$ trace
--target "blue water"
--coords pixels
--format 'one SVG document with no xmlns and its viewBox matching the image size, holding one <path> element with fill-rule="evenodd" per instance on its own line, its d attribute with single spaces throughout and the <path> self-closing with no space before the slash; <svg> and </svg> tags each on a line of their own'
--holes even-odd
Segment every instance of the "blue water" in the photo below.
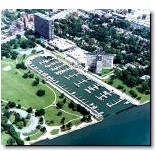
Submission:
<svg viewBox="0 0 156 151">
<path fill-rule="evenodd" d="M 78 130 L 66 135 L 50 140 L 47 139 L 36 143 L 33 145 L 150 145 L 150 103 L 138 107 L 134 107 L 128 110 L 122 112 L 116 115 L 112 115 L 108 116 L 101 122 L 97 124 Z"/>
</svg>

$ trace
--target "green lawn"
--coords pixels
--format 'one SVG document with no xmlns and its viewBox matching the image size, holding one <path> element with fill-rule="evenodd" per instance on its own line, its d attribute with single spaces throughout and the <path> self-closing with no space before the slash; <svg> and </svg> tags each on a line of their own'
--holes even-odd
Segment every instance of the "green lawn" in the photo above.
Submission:
<svg viewBox="0 0 156 151">
<path fill-rule="evenodd" d="M 35 130 L 30 132 L 31 133 L 25 133 L 22 135 L 27 136 L 32 135 L 38 132 L 40 130 L 36 129 Z"/>
<path fill-rule="evenodd" d="M 12 137 L 10 135 L 5 133 L 6 132 L 2 132 L 1 135 L 1 143 L 2 145 L 6 145 L 7 144 L 7 140 Z"/>
<path fill-rule="evenodd" d="M 5 107 L 7 103 L 3 101 L 1 101 L 1 111 L 3 112 L 5 109 Z"/>
<path fill-rule="evenodd" d="M 68 104 L 72 101 L 70 99 L 66 97 L 66 102 L 63 106 L 62 109 L 69 112 L 73 114 L 78 114 L 76 115 L 82 116 L 82 114 L 80 112 L 74 111 L 68 107 Z M 60 92 L 56 91 L 55 90 L 57 97 L 56 103 L 59 102 L 63 101 L 63 98 L 59 98 L 60 94 Z M 64 97 L 65 97 L 65 96 L 64 95 Z"/>
<path fill-rule="evenodd" d="M 42 136 L 44 133 L 40 131 L 37 131 L 34 135 L 30 136 L 28 137 L 30 137 L 30 141 L 33 140 L 35 140 Z"/>
<path fill-rule="evenodd" d="M 55 135 L 59 133 L 59 129 L 53 129 L 50 133 L 51 135 Z"/>
<path fill-rule="evenodd" d="M 15 115 L 11 114 L 9 118 L 9 120 L 12 124 L 15 120 Z"/>
<path fill-rule="evenodd" d="M 104 76 L 113 71 L 113 69 L 103 68 L 102 69 L 102 76 Z"/>
<path fill-rule="evenodd" d="M 54 95 L 51 89 L 50 89 L 41 83 L 37 86 L 32 86 L 32 81 L 35 79 L 29 79 L 31 78 L 25 79 L 21 77 L 23 76 L 19 73 L 15 74 L 16 71 L 14 61 L 13 64 L 7 62 L 7 63 L 3 61 L 1 65 L 2 65 L 1 76 L 2 74 L 1 83 L 2 83 L 1 90 L 2 99 L 6 100 L 8 99 L 17 103 L 18 103 L 27 108 L 31 106 L 31 107 L 36 108 L 42 108 L 47 106 L 51 104 L 54 99 Z M 45 95 L 41 97 L 38 97 L 35 93 L 40 89 L 46 90 L 45 91 Z M 11 65 L 12 69 L 8 71 L 4 71 L 3 68 L 8 65 Z M 23 72 L 27 72 L 29 70 L 23 70 Z M 5 59 L 5 61 L 8 61 L 8 59 Z M 19 100 L 21 101 L 18 101 Z"/>
<path fill-rule="evenodd" d="M 15 67 L 15 62 L 10 59 L 5 59 L 2 61 L 2 82 L 2 99 L 7 100 L 13 101 L 18 104 L 21 104 L 22 108 L 23 107 L 29 108 L 28 107 L 38 108 L 36 109 L 45 107 L 49 105 L 53 102 L 54 98 L 54 94 L 52 90 L 46 86 L 48 84 L 42 84 L 42 82 L 37 86 L 32 86 L 32 81 L 35 79 L 29 79 L 31 78 L 24 79 L 20 73 L 19 72 L 24 73 L 29 71 L 20 69 L 19 69 L 17 73 L 17 69 Z M 53 106 L 46 109 L 45 108 L 45 113 L 44 117 L 46 122 L 46 124 L 53 126 L 54 125 L 63 125 L 61 124 L 60 124 L 62 117 L 65 117 L 65 123 L 69 122 L 71 120 L 78 118 L 76 115 L 82 116 L 82 114 L 76 111 L 74 111 L 68 107 L 68 103 L 72 100 L 66 98 L 66 102 L 62 108 L 64 110 L 72 114 L 77 114 L 75 115 L 71 115 L 62 111 L 62 115 L 58 116 L 57 114 L 60 110 Z M 44 95 L 46 96 L 38 97 L 35 93 L 40 89 L 44 89 L 46 94 Z M 60 94 L 60 92 L 53 88 L 55 92 L 57 97 L 56 102 L 64 100 L 61 98 L 59 98 Z M 11 65 L 11 70 L 7 71 L 4 71 L 3 68 L 7 66 L 7 65 Z M 71 123 L 75 124 L 79 124 L 77 122 L 81 120 L 75 120 Z M 22 58 L 18 57 L 18 61 L 20 60 L 21 62 Z M 31 134 L 26 134 L 27 136 Z M 54 123 L 50 122 L 53 121 Z"/>
<path fill-rule="evenodd" d="M 136 88 L 136 87 L 131 88 L 126 85 L 119 79 L 114 79 L 113 82 L 112 86 L 116 87 L 117 89 L 118 85 L 122 85 L 124 87 L 125 91 L 125 93 L 129 95 L 130 97 L 130 95 L 129 91 L 132 90 L 134 90 L 137 94 L 138 97 L 141 97 L 141 99 L 140 101 L 139 99 L 140 103 L 144 103 L 145 101 L 150 100 L 150 95 L 143 94 L 139 92 L 138 91 Z M 109 81 L 109 80 L 108 78 L 105 82 Z"/>
<path fill-rule="evenodd" d="M 65 123 L 69 121 L 70 120 L 77 118 L 77 116 L 73 115 L 71 115 L 62 111 L 62 115 L 58 116 L 57 113 L 61 110 L 59 110 L 55 107 L 50 107 L 46 109 L 45 110 L 45 116 L 44 114 L 46 124 L 50 126 L 56 126 L 63 125 L 59 122 L 61 122 L 62 117 L 65 117 Z M 50 123 L 50 121 L 52 121 L 55 123 Z"/>
</svg>

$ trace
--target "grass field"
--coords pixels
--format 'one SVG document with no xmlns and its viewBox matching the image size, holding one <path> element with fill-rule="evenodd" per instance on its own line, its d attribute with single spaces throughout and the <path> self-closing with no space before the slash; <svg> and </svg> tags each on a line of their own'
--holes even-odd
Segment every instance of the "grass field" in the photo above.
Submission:
<svg viewBox="0 0 156 151">
<path fill-rule="evenodd" d="M 15 64 L 14 62 L 10 62 L 10 59 L 5 59 L 5 62 L 2 61 L 1 65 L 2 67 L 2 78 L 1 80 L 2 84 L 2 88 L 1 96 L 2 94 L 2 99 L 7 100 L 7 99 L 13 101 L 18 104 L 21 104 L 22 106 L 27 108 L 31 106 L 31 107 L 36 108 L 42 108 L 47 106 L 51 104 L 54 99 L 54 95 L 52 90 L 40 83 L 38 86 L 32 86 L 32 81 L 35 79 L 29 79 L 31 78 L 25 79 L 21 77 L 23 76 L 19 73 L 17 72 L 16 74 Z M 41 89 L 45 90 L 45 96 L 39 97 L 35 94 L 39 89 Z M 11 70 L 7 71 L 4 71 L 3 68 L 9 65 L 11 66 Z M 25 72 L 29 71 L 27 70 L 23 71 Z M 19 100 L 21 101 L 18 101 Z"/>
<path fill-rule="evenodd" d="M 2 101 L 1 102 L 1 111 L 3 112 L 5 109 L 5 107 L 7 103 Z"/>
<path fill-rule="evenodd" d="M 44 133 L 40 131 L 37 131 L 34 135 L 30 136 L 28 137 L 30 137 L 30 141 L 33 140 L 35 140 L 42 136 Z"/>
<path fill-rule="evenodd" d="M 51 135 L 55 135 L 59 133 L 59 129 L 53 129 L 50 133 Z"/>
<path fill-rule="evenodd" d="M 7 140 L 12 137 L 10 135 L 5 133 L 6 132 L 2 132 L 1 135 L 1 143 L 2 145 L 6 145 L 7 144 Z"/>
<path fill-rule="evenodd" d="M 65 123 L 66 123 L 73 119 L 78 118 L 77 116 L 66 113 L 62 111 L 62 115 L 58 116 L 57 113 L 60 111 L 55 107 L 50 107 L 46 109 L 45 112 L 45 116 L 44 114 L 45 120 L 47 125 L 52 126 L 56 126 L 63 125 L 59 122 L 61 122 L 62 117 L 65 117 Z M 52 121 L 55 123 L 50 123 L 50 121 Z"/>
<path fill-rule="evenodd" d="M 137 94 L 138 97 L 141 97 L 140 101 L 139 99 L 140 103 L 144 103 L 145 101 L 150 100 L 150 95 L 143 94 L 139 92 L 138 91 L 136 88 L 136 87 L 131 88 L 126 85 L 119 79 L 114 79 L 113 82 L 112 86 L 116 87 L 117 89 L 118 85 L 122 85 L 124 87 L 125 91 L 125 93 L 129 95 L 130 97 L 130 95 L 129 91 L 132 90 L 134 90 Z M 104 82 L 108 82 L 110 80 L 108 79 Z"/>
<path fill-rule="evenodd" d="M 29 71 L 28 69 L 26 70 L 18 69 L 18 70 L 15 68 L 16 62 L 15 60 L 7 59 L 3 59 L 1 64 L 2 68 L 1 67 L 2 79 L 2 89 L 1 96 L 2 94 L 2 99 L 7 100 L 9 100 L 21 105 L 23 107 L 32 107 L 37 109 L 46 107 L 52 104 L 55 98 L 56 102 L 61 101 L 62 101 L 62 99 L 58 97 L 60 96 L 60 92 L 53 88 L 52 87 L 53 91 L 50 89 L 48 84 L 42 84 L 42 82 L 37 86 L 32 86 L 32 83 L 34 79 L 35 78 L 31 79 L 29 78 L 25 79 L 21 76 L 25 73 Z M 61 125 L 60 122 L 63 116 L 64 118 L 65 116 L 65 123 L 69 121 L 77 118 L 81 116 L 82 116 L 82 114 L 76 111 L 71 111 L 73 110 L 68 107 L 68 104 L 70 101 L 67 97 L 66 102 L 62 108 L 65 112 L 62 111 L 62 115 L 61 116 L 57 116 L 57 114 L 60 110 L 53 106 L 46 109 L 45 110 L 45 120 L 48 125 Z M 35 93 L 40 89 L 46 90 L 45 91 L 45 95 L 41 97 L 38 97 Z M 7 65 L 11 66 L 11 70 L 7 71 L 2 70 L 4 67 L 9 66 Z M 21 62 L 23 58 L 19 57 L 18 56 L 18 61 Z M 74 124 L 74 121 L 77 125 L 78 120 L 74 120 L 72 123 Z M 50 123 L 50 121 L 54 121 L 54 123 Z M 56 99 L 54 94 L 54 93 L 56 94 Z M 64 113 L 67 112 L 69 113 Z"/>
<path fill-rule="evenodd" d="M 68 103 L 69 104 L 71 100 L 70 99 L 66 97 L 66 102 L 63 106 L 62 109 L 69 112 L 73 114 L 78 114 L 76 115 L 82 116 L 82 114 L 80 112 L 74 111 L 68 107 Z M 56 91 L 55 90 L 57 97 L 56 103 L 59 102 L 60 102 L 64 99 L 60 98 L 59 99 L 60 92 Z"/>
<path fill-rule="evenodd" d="M 102 68 L 102 76 L 104 76 L 113 71 L 113 69 Z"/>
<path fill-rule="evenodd" d="M 36 130 L 29 132 L 31 133 L 25 133 L 22 135 L 26 136 L 33 135 L 39 131 L 38 129 L 34 129 Z"/>
</svg>

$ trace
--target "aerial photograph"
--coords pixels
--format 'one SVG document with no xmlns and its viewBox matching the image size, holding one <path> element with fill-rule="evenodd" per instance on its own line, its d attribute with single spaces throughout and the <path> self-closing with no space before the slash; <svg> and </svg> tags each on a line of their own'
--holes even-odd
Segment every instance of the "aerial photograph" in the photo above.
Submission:
<svg viewBox="0 0 156 151">
<path fill-rule="evenodd" d="M 37 146 L 60 146 L 64 145 L 71 146 L 90 146 L 150 146 L 151 144 L 151 55 L 151 12 L 147 9 L 3 9 L 1 12 L 1 145 L 6 146 L 30 145 Z"/>
</svg>

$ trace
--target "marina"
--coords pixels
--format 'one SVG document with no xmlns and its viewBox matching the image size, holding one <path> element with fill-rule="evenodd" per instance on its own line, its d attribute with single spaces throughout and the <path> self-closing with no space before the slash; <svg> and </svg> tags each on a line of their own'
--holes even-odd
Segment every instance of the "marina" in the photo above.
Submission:
<svg viewBox="0 0 156 151">
<path fill-rule="evenodd" d="M 98 83 L 82 74 L 78 71 L 70 66 L 69 66 L 65 64 L 59 60 L 51 56 L 41 56 L 43 55 L 35 57 L 29 61 L 29 63 L 30 67 L 34 69 L 37 72 L 43 75 L 46 79 L 54 84 L 55 84 L 60 88 L 66 93 L 70 95 L 86 108 L 97 115 L 103 114 L 105 116 L 111 114 L 113 114 L 128 107 L 133 106 L 129 101 L 124 98 L 121 99 L 119 95 L 114 93 L 114 91 L 111 91 L 106 88 Z"/>
</svg>

